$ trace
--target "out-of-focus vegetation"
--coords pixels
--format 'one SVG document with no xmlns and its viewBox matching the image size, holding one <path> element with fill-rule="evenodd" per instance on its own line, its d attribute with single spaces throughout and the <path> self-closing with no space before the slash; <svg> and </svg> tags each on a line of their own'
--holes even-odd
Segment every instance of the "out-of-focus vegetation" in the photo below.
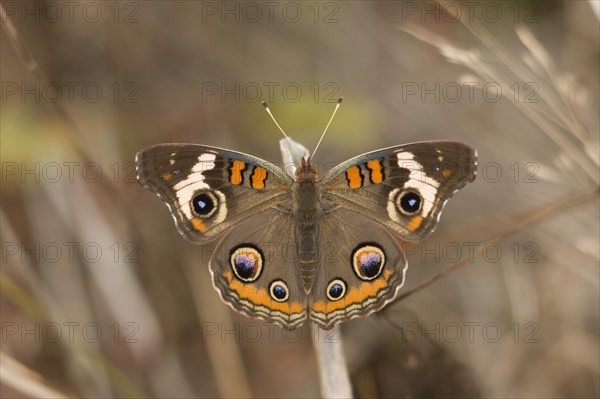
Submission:
<svg viewBox="0 0 600 399">
<path fill-rule="evenodd" d="M 83 2 L 4 1 L 0 38 L 1 108 L 1 349 L 1 397 L 46 397 L 60 392 L 77 397 L 314 397 L 320 395 L 311 340 L 343 338 L 356 397 L 599 397 L 599 245 L 598 174 L 599 30 L 597 1 L 444 3 L 387 1 L 309 2 L 169 2 L 165 1 Z M 292 333 L 237 314 L 220 302 L 207 269 L 210 247 L 191 246 L 180 237 L 164 204 L 135 182 L 134 154 L 144 147 L 161 142 L 201 143 L 250 153 L 277 162 L 279 133 L 259 103 L 266 100 L 288 134 L 312 149 L 339 96 L 346 98 L 316 156 L 318 165 L 337 163 L 362 152 L 413 141 L 443 139 L 463 141 L 479 150 L 479 178 L 450 201 L 436 232 L 421 246 L 410 246 L 406 291 L 491 239 L 485 248 L 443 279 L 371 317 L 347 322 L 325 338 L 306 326 Z M 26 46 L 37 64 L 24 60 L 14 43 Z M 528 218 L 554 206 L 531 224 Z"/>
</svg>

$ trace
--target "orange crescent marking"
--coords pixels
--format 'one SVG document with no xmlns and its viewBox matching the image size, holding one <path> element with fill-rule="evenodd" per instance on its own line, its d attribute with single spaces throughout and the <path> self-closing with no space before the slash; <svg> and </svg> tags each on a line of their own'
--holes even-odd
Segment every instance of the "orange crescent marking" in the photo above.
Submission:
<svg viewBox="0 0 600 399">
<path fill-rule="evenodd" d="M 314 312 L 323 313 L 324 313 L 326 309 L 326 306 L 325 301 L 321 300 L 316 302 L 312 305 L 312 309 Z"/>
<path fill-rule="evenodd" d="M 272 300 L 266 289 L 262 288 L 257 288 L 256 284 L 245 284 L 233 278 L 232 273 L 226 271 L 223 275 L 229 283 L 229 288 L 236 292 L 241 299 L 245 299 L 256 305 L 267 307 L 268 309 L 282 312 L 288 314 L 300 313 L 304 311 L 305 307 L 298 302 L 279 302 Z"/>
<path fill-rule="evenodd" d="M 407 229 L 412 232 L 419 228 L 423 220 L 423 217 L 419 215 L 418 215 L 411 218 L 407 226 Z"/>
<path fill-rule="evenodd" d="M 367 282 L 363 283 L 357 288 L 350 289 L 346 296 L 341 300 L 333 302 L 317 301 L 312 306 L 312 311 L 319 313 L 330 313 L 337 310 L 346 308 L 354 304 L 361 303 L 369 297 L 376 297 L 378 292 L 383 288 L 385 288 L 388 284 L 388 279 L 392 272 L 385 269 L 383 278 L 376 279 L 372 282 Z"/>
<path fill-rule="evenodd" d="M 347 180 L 348 179 L 349 180 L 349 184 L 350 188 L 354 188 L 353 189 L 362 187 L 362 177 L 360 172 L 360 168 L 358 166 L 354 166 L 350 168 L 346 171 Z"/>
<path fill-rule="evenodd" d="M 252 187 L 256 189 L 264 189 L 265 187 L 265 182 L 267 175 L 267 173 L 265 169 L 261 167 L 255 167 L 252 174 Z"/>
<path fill-rule="evenodd" d="M 242 284 L 239 288 L 239 295 L 244 298 L 255 297 L 257 296 L 258 292 L 257 288 L 252 284 Z"/>
<path fill-rule="evenodd" d="M 243 181 L 242 171 L 246 168 L 246 166 L 245 162 L 237 160 L 234 160 L 231 170 L 230 182 L 235 185 L 240 185 Z"/>
<path fill-rule="evenodd" d="M 448 169 L 444 169 L 442 172 L 442 176 L 446 178 L 450 177 L 452 174 L 452 172 Z"/>
<path fill-rule="evenodd" d="M 165 173 L 161 174 L 161 179 L 166 182 L 169 182 L 172 178 L 172 174 L 167 172 L 168 173 Z"/>
<path fill-rule="evenodd" d="M 202 232 L 200 233 L 205 233 L 207 230 L 207 228 L 200 218 L 193 218 L 191 221 L 193 226 L 195 230 Z"/>
<path fill-rule="evenodd" d="M 367 162 L 367 166 L 370 170 L 371 171 L 370 178 L 372 183 L 374 184 L 378 184 L 382 182 L 383 181 L 382 166 L 380 161 L 378 160 L 372 160 Z"/>
</svg>

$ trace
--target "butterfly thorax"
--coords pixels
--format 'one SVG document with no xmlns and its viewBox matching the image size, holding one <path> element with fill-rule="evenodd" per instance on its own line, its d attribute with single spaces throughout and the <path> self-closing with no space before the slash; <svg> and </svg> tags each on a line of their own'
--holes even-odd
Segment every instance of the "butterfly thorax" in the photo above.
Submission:
<svg viewBox="0 0 600 399">
<path fill-rule="evenodd" d="M 310 293 L 316 275 L 318 252 L 319 224 L 322 215 L 321 194 L 317 182 L 317 173 L 316 169 L 309 161 L 302 159 L 302 163 L 296 172 L 296 179 L 292 189 L 294 199 L 292 208 L 295 226 L 295 240 L 297 244 L 297 253 L 299 269 L 299 274 L 302 286 L 306 294 Z"/>
<path fill-rule="evenodd" d="M 302 158 L 300 166 L 296 169 L 295 176 L 296 174 L 295 182 L 303 182 L 307 181 L 312 182 L 316 182 L 318 177 L 318 172 L 316 168 L 312 163 L 310 159 Z"/>
</svg>

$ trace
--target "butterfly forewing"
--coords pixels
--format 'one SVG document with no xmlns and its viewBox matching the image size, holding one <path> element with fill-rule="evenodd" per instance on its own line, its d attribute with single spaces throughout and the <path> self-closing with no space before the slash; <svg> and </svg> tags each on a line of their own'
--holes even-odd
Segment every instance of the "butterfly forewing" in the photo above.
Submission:
<svg viewBox="0 0 600 399">
<path fill-rule="evenodd" d="M 407 241 L 420 241 L 431 233 L 437 225 L 442 210 L 448 199 L 458 190 L 475 179 L 477 161 L 476 150 L 462 143 L 446 141 L 424 142 L 392 147 L 358 156 L 335 167 L 323 178 L 322 183 L 325 197 L 341 206 L 376 220 Z"/>
<path fill-rule="evenodd" d="M 214 239 L 220 233 L 244 219 L 262 211 L 289 198 L 289 191 L 292 180 L 279 168 L 261 159 L 244 154 L 212 147 L 189 144 L 161 144 L 141 150 L 136 156 L 137 180 L 144 186 L 158 195 L 169 208 L 179 231 L 185 238 L 194 243 L 200 243 Z"/>
</svg>

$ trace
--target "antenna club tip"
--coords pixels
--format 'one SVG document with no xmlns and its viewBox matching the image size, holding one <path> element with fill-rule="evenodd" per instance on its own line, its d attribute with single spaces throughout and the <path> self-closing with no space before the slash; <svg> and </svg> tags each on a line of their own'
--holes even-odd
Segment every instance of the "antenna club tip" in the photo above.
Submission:
<svg viewBox="0 0 600 399">
<path fill-rule="evenodd" d="M 342 97 L 340 97 L 337 102 L 337 104 L 341 104 L 342 103 L 344 98 Z"/>
<path fill-rule="evenodd" d="M 261 102 L 261 103 L 264 108 L 267 109 L 268 109 L 268 106 L 266 102 L 264 101 Z"/>
</svg>

